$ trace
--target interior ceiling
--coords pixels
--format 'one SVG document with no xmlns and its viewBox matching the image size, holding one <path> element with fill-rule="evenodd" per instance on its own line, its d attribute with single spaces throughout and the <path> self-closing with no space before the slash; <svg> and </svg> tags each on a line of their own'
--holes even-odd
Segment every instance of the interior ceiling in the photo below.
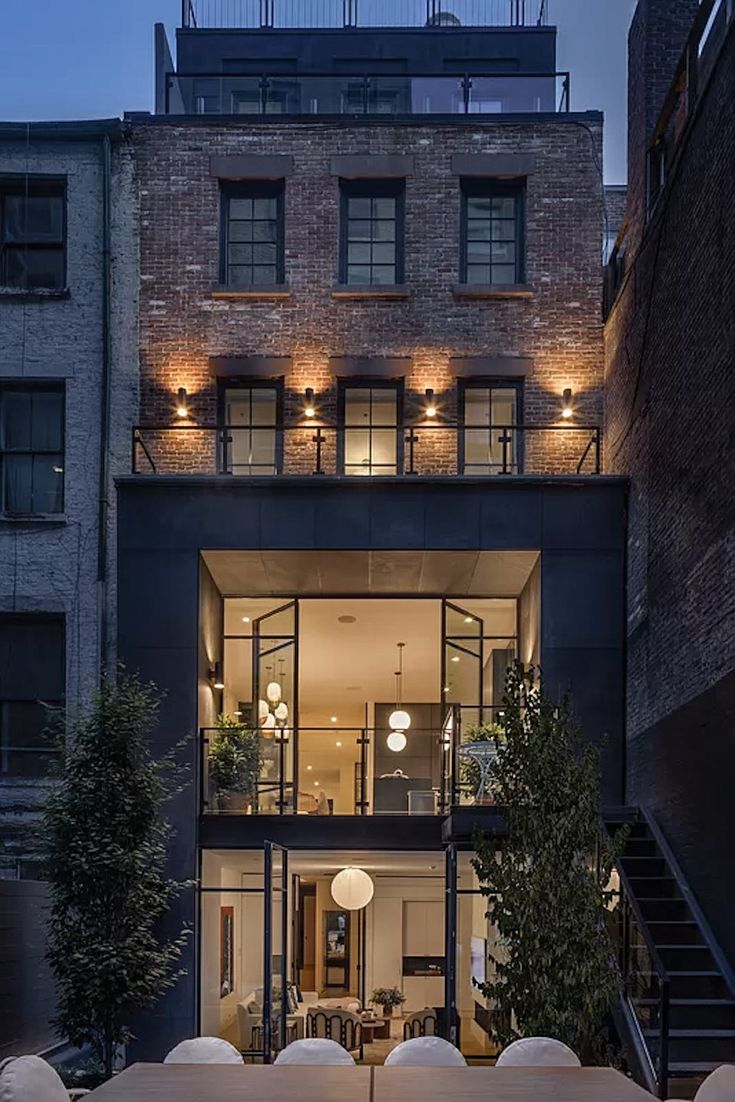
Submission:
<svg viewBox="0 0 735 1102">
<path fill-rule="evenodd" d="M 395 852 L 367 851 L 290 851 L 289 853 L 289 872 L 306 876 L 333 875 L 349 865 L 358 867 L 374 875 L 419 875 L 444 878 L 444 854 L 440 851 Z M 228 868 L 243 872 L 261 872 L 263 868 L 263 851 L 209 851 L 212 857 Z"/>
<path fill-rule="evenodd" d="M 537 551 L 293 551 L 273 550 L 239 551 L 204 551 L 203 558 L 222 596 L 276 596 L 398 595 L 469 596 L 517 597 L 522 590 L 538 557 Z"/>
</svg>

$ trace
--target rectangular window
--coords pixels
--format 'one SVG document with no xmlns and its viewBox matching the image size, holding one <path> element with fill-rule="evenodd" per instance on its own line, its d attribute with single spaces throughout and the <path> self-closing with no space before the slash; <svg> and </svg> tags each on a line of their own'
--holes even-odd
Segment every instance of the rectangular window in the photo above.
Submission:
<svg viewBox="0 0 735 1102">
<path fill-rule="evenodd" d="M 43 289 L 60 290 L 64 288 L 66 275 L 65 240 L 65 185 L 63 180 L 46 177 L 17 176 L 13 177 L 0 177 L 0 286 L 23 290 Z"/>
<path fill-rule="evenodd" d="M 401 399 L 400 388 L 395 384 L 354 385 L 350 383 L 342 383 L 340 391 L 340 403 L 342 430 L 342 471 L 348 475 L 395 475 L 400 473 L 402 461 L 399 430 Z"/>
<path fill-rule="evenodd" d="M 518 426 L 521 418 L 521 384 L 488 381 L 483 383 L 464 384 L 461 388 L 460 470 L 466 475 L 516 474 L 522 470 L 521 450 Z"/>
<path fill-rule="evenodd" d="M 64 506 L 64 391 L 62 386 L 19 386 L 15 384 L 0 384 L 0 512 L 15 515 L 62 513 Z"/>
<path fill-rule="evenodd" d="M 222 183 L 221 282 L 228 287 L 245 289 L 283 284 L 284 277 L 284 181 L 278 180 L 228 183 Z"/>
<path fill-rule="evenodd" d="M 281 386 L 273 384 L 259 386 L 234 384 L 222 388 L 220 403 L 220 423 L 222 427 L 222 473 L 244 476 L 275 475 L 281 473 L 282 461 L 281 433 L 278 427 L 282 418 Z"/>
<path fill-rule="evenodd" d="M 14 615 L 0 615 L 0 776 L 35 777 L 46 775 L 56 756 L 55 749 L 44 733 L 50 722 L 49 707 L 59 707 L 64 701 L 64 623 L 60 616 Z"/>
<path fill-rule="evenodd" d="M 341 184 L 340 263 L 340 283 L 355 285 L 396 285 L 403 282 L 403 236 L 405 184 L 403 180 L 372 180 L 350 181 L 343 180 Z"/>
<path fill-rule="evenodd" d="M 461 220 L 460 281 L 467 284 L 496 285 L 520 284 L 525 281 L 524 204 L 524 185 L 485 179 L 464 178 L 461 184 Z"/>
</svg>

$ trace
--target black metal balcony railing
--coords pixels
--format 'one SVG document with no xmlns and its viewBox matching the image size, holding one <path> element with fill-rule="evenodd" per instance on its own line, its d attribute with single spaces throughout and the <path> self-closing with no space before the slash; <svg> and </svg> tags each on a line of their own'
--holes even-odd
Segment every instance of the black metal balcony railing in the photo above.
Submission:
<svg viewBox="0 0 735 1102">
<path fill-rule="evenodd" d="M 367 428 L 363 425 L 314 425 L 307 421 L 298 424 L 260 425 L 165 424 L 133 427 L 131 464 L 132 474 L 186 474 L 252 477 L 282 477 L 312 475 L 393 477 L 428 476 L 599 475 L 601 468 L 601 431 L 598 425 L 512 425 L 462 426 L 452 423 L 383 425 Z"/>
<path fill-rule="evenodd" d="M 465 27 L 544 26 L 548 20 L 548 0 L 182 0 L 181 22 L 184 29 L 236 28 L 251 29 L 260 27 L 332 29 L 343 27 Z"/>
<path fill-rule="evenodd" d="M 439 76 L 435 74 L 387 75 L 283 74 L 191 73 L 181 72 L 166 74 L 165 114 L 268 116 L 269 121 L 277 121 L 279 117 L 336 115 L 392 117 L 425 115 L 531 114 L 565 112 L 570 110 L 570 72 L 474 74 Z"/>
<path fill-rule="evenodd" d="M 382 773 L 374 768 L 375 743 L 388 737 L 387 728 L 330 726 L 329 732 L 341 745 L 335 761 L 353 766 L 354 784 L 351 799 L 328 797 L 330 787 L 319 780 L 319 766 L 304 767 L 303 756 L 308 755 L 312 736 L 325 734 L 324 728 L 301 727 L 264 732 L 261 740 L 262 764 L 260 774 L 245 791 L 217 788 L 210 769 L 210 749 L 217 739 L 217 728 L 200 729 L 199 796 L 200 814 L 254 814 L 261 815 L 324 814 L 371 815 L 380 813 L 442 815 L 457 807 L 485 806 L 493 801 L 487 772 L 498 750 L 494 740 L 479 742 L 470 735 L 476 724 L 502 721 L 503 707 L 448 705 L 443 723 L 433 728 L 411 728 L 406 735 L 407 740 L 420 739 L 431 747 L 434 776 L 415 780 L 401 773 L 402 751 L 391 752 L 397 772 Z M 325 759 L 321 767 L 327 771 L 335 763 Z"/>
</svg>

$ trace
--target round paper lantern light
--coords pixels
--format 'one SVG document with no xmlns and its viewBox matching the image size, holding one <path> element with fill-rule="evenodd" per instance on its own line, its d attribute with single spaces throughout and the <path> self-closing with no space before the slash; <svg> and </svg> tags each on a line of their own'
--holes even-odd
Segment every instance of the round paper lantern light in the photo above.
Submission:
<svg viewBox="0 0 735 1102">
<path fill-rule="evenodd" d="M 407 744 L 406 734 L 402 731 L 395 730 L 390 732 L 386 740 L 388 748 L 392 751 L 397 752 L 404 750 Z"/>
<path fill-rule="evenodd" d="M 340 871 L 334 878 L 331 885 L 331 893 L 334 900 L 340 907 L 351 911 L 360 910 L 367 906 L 373 897 L 374 891 L 374 884 L 370 877 L 364 870 L 350 866 Z"/>
<path fill-rule="evenodd" d="M 404 709 L 396 709 L 391 714 L 388 721 L 391 728 L 396 731 L 405 731 L 409 729 L 411 722 L 411 717 Z"/>
<path fill-rule="evenodd" d="M 285 702 L 281 701 L 276 707 L 274 711 L 275 716 L 277 720 L 281 721 L 285 721 L 288 717 L 288 707 Z"/>
<path fill-rule="evenodd" d="M 272 703 L 277 704 L 281 698 L 281 688 L 278 682 L 269 682 L 266 688 L 266 698 Z"/>
<path fill-rule="evenodd" d="M 276 727 L 276 720 L 275 716 L 270 712 L 265 718 L 261 726 L 265 729 L 272 729 Z"/>
<path fill-rule="evenodd" d="M 269 707 L 267 701 L 260 699 L 258 705 L 258 710 L 259 720 L 262 721 L 268 716 L 269 712 Z"/>
</svg>

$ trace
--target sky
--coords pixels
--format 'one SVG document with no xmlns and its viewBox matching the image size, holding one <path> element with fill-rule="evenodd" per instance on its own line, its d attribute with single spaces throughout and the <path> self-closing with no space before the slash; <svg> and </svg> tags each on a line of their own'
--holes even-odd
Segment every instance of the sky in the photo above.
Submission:
<svg viewBox="0 0 735 1102">
<path fill-rule="evenodd" d="M 0 117 L 3 121 L 108 117 L 120 116 L 125 110 L 153 110 L 153 23 L 165 22 L 172 42 L 181 7 L 180 0 L 0 0 Z M 550 20 L 558 26 L 557 69 L 571 71 L 572 109 L 579 110 L 599 109 L 605 112 L 605 178 L 608 183 L 625 182 L 626 106 L 626 37 L 636 0 L 549 0 Z"/>
</svg>

